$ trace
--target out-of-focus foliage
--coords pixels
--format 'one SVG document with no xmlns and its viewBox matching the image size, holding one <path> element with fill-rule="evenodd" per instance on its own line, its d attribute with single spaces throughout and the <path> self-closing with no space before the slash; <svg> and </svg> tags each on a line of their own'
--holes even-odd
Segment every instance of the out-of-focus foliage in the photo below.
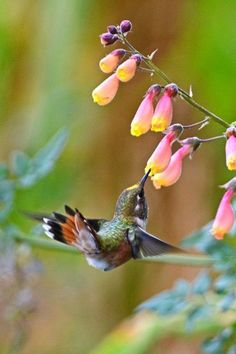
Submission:
<svg viewBox="0 0 236 354">
<path fill-rule="evenodd" d="M 130 354 L 134 352 L 137 354 L 145 354 L 152 348 L 153 344 L 173 333 L 180 335 L 196 335 L 203 334 L 204 341 L 202 347 L 203 352 L 208 353 L 220 354 L 224 353 L 231 354 L 235 353 L 235 341 L 236 335 L 235 318 L 234 313 L 236 309 L 236 262 L 235 255 L 236 251 L 235 232 L 235 227 L 224 241 L 220 242 L 214 239 L 210 233 L 212 221 L 205 226 L 195 232 L 186 238 L 182 243 L 184 247 L 194 249 L 208 254 L 212 257 L 213 263 L 209 269 L 201 271 L 194 280 L 190 282 L 183 279 L 178 279 L 171 290 L 166 290 L 149 299 L 140 305 L 136 309 L 140 314 L 124 324 L 104 340 L 94 353 L 99 354 L 105 353 L 114 354 L 122 353 Z M 128 339 L 126 342 L 122 340 L 116 344 L 119 333 L 125 330 L 126 326 Z M 142 320 L 144 324 L 139 328 L 138 324 Z M 156 318 L 147 314 L 154 313 Z M 136 327 L 140 329 L 132 336 L 135 331 Z M 213 335 L 206 338 L 206 335 L 215 333 Z M 234 203 L 234 209 L 236 212 L 236 203 Z"/>
<path fill-rule="evenodd" d="M 21 350 L 28 336 L 28 325 L 30 313 L 34 310 L 36 305 L 35 282 L 36 276 L 41 268 L 39 263 L 33 256 L 29 245 L 25 243 L 18 245 L 17 241 L 31 240 L 19 226 L 18 224 L 11 221 L 10 217 L 15 208 L 15 201 L 18 190 L 32 187 L 37 182 L 43 177 L 48 174 L 53 167 L 55 162 L 58 158 L 65 144 L 67 136 L 67 132 L 64 128 L 56 134 L 49 142 L 32 157 L 20 151 L 14 152 L 11 157 L 9 166 L 1 162 L 0 169 L 0 264 L 0 286 L 1 290 L 0 303 L 0 322 L 6 322 L 0 334 L 1 353 L 17 353 Z M 40 236 L 35 228 L 30 232 L 35 238 Z"/>
</svg>

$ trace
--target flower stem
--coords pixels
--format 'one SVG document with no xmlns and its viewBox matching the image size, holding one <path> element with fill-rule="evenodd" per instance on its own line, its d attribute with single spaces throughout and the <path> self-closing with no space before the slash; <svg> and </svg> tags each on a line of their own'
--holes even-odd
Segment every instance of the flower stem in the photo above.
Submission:
<svg viewBox="0 0 236 354">
<path fill-rule="evenodd" d="M 202 143 L 209 142 L 220 139 L 224 138 L 225 139 L 226 138 L 225 135 L 219 135 L 221 136 L 217 136 L 205 139 L 200 139 L 201 144 Z"/>
<path fill-rule="evenodd" d="M 196 255 L 186 254 L 168 254 L 156 257 L 151 257 L 145 258 L 141 261 L 164 263 L 191 266 L 209 266 L 213 264 L 213 260 L 210 256 L 206 255 Z M 43 239 L 39 238 L 20 235 L 13 235 L 15 241 L 28 244 L 34 248 L 48 250 L 52 251 L 63 252 L 78 255 L 76 256 L 81 256 L 81 254 L 76 248 L 68 246 L 58 242 Z"/>
<path fill-rule="evenodd" d="M 182 98 L 191 105 L 201 112 L 205 114 L 217 123 L 221 125 L 222 127 L 227 128 L 231 125 L 230 124 L 217 115 L 195 101 L 186 91 L 179 87 L 179 96 Z M 145 56 L 141 53 L 134 47 L 133 46 L 121 32 L 119 35 L 120 40 L 134 53 L 138 54 L 142 57 L 143 61 L 156 75 L 161 77 L 166 83 L 172 83 L 173 81 L 159 68 L 153 63 L 151 58 Z"/>
</svg>

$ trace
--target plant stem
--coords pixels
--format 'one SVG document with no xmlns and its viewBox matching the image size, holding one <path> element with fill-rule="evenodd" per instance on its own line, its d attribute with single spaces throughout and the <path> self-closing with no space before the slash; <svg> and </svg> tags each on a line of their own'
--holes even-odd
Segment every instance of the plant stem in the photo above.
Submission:
<svg viewBox="0 0 236 354">
<path fill-rule="evenodd" d="M 200 111 L 213 119 L 216 123 L 220 124 L 223 128 L 227 128 L 231 125 L 229 123 L 225 121 L 214 113 L 208 110 L 208 109 L 201 105 L 192 98 L 186 91 L 179 87 L 179 96 L 181 97 L 187 102 L 194 107 Z M 140 55 L 146 64 L 156 75 L 161 77 L 166 83 L 172 83 L 173 81 L 169 79 L 167 75 L 153 63 L 151 58 L 145 56 L 141 53 L 134 47 L 133 46 L 122 33 L 119 34 L 120 40 L 134 53 L 132 54 L 136 53 Z"/>
<path fill-rule="evenodd" d="M 166 263 L 171 264 L 191 266 L 209 266 L 213 264 L 213 260 L 210 256 L 204 255 L 196 255 L 186 254 L 168 254 L 157 257 L 149 257 L 142 260 L 142 261 L 151 262 Z M 63 244 L 55 241 L 49 241 L 39 238 L 20 235 L 13 235 L 15 241 L 22 243 L 26 243 L 33 247 L 36 247 L 37 249 L 41 249 L 53 251 L 60 251 L 81 256 L 80 252 L 75 248 Z"/>
</svg>

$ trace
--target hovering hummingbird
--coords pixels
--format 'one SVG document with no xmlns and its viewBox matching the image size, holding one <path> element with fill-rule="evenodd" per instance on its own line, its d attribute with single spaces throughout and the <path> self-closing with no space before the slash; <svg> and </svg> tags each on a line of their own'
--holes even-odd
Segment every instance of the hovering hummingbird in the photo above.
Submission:
<svg viewBox="0 0 236 354">
<path fill-rule="evenodd" d="M 101 219 L 88 219 L 84 217 L 78 209 L 74 210 L 68 206 L 65 206 L 66 216 L 53 211 L 52 216 L 43 216 L 31 215 L 33 218 L 43 222 L 43 227 L 47 236 L 58 241 L 77 248 L 86 257 L 88 264 L 100 270 L 107 271 L 117 267 L 131 259 L 138 259 L 173 252 L 185 252 L 180 249 L 171 245 L 156 237 L 146 232 L 146 226 L 148 213 L 148 209 L 144 192 L 144 186 L 150 172 L 150 169 L 138 183 L 124 190 L 120 195 L 117 201 L 114 215 L 111 220 Z"/>
</svg>

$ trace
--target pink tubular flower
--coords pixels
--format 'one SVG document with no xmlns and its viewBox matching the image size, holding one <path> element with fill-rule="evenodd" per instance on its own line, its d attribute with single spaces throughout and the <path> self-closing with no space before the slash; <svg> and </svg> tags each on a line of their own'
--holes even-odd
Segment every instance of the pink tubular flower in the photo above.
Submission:
<svg viewBox="0 0 236 354">
<path fill-rule="evenodd" d="M 219 205 L 213 224 L 211 231 L 211 232 L 217 240 L 223 239 L 225 233 L 228 233 L 231 229 L 234 223 L 234 212 L 231 204 L 231 200 L 234 194 L 234 190 L 230 187 L 225 193 Z"/>
<path fill-rule="evenodd" d="M 118 67 L 116 71 L 116 74 L 118 79 L 123 82 L 127 82 L 131 80 L 134 76 L 136 72 L 137 67 L 140 63 L 141 62 L 141 58 L 140 55 L 136 54 L 135 54 L 125 61 L 120 65 Z"/>
<path fill-rule="evenodd" d="M 101 70 L 105 73 L 110 73 L 114 71 L 118 65 L 121 58 L 125 55 L 126 51 L 123 49 L 117 49 L 113 51 L 100 60 L 99 65 Z"/>
<path fill-rule="evenodd" d="M 119 81 L 116 76 L 116 74 L 114 74 L 110 76 L 98 86 L 93 90 L 92 95 L 94 102 L 100 105 L 105 105 L 111 102 L 115 96 L 117 92 L 119 85 Z"/>
<path fill-rule="evenodd" d="M 173 110 L 172 103 L 172 97 L 174 97 L 178 92 L 178 87 L 174 84 L 168 84 L 170 85 L 166 85 L 164 93 L 157 104 L 152 120 L 152 125 L 151 130 L 156 132 L 160 132 L 163 131 L 168 128 L 172 121 Z"/>
<path fill-rule="evenodd" d="M 190 154 L 192 150 L 192 146 L 187 144 L 183 146 L 172 155 L 170 162 L 168 166 L 164 171 L 160 173 L 156 173 L 152 178 L 153 184 L 156 189 L 160 189 L 161 187 L 165 187 L 170 186 L 177 182 L 181 175 L 182 171 L 182 162 L 184 158 L 185 157 Z"/>
<path fill-rule="evenodd" d="M 131 133 L 133 136 L 137 136 L 137 137 L 147 132 L 151 127 L 151 121 L 153 114 L 154 111 L 153 104 L 154 97 L 159 94 L 161 90 L 160 86 L 155 84 L 151 86 L 148 90 L 137 111 L 131 123 Z"/>
<path fill-rule="evenodd" d="M 226 164 L 228 169 L 231 170 L 236 170 L 236 136 L 233 134 L 229 136 L 226 142 L 225 150 L 226 154 Z"/>
<path fill-rule="evenodd" d="M 175 138 L 175 133 L 174 131 L 170 131 L 160 142 L 149 159 L 146 166 L 145 171 L 146 173 L 150 168 L 151 170 L 150 175 L 153 175 L 157 173 L 163 172 L 168 166 L 170 162 L 171 158 L 171 146 Z"/>
</svg>

